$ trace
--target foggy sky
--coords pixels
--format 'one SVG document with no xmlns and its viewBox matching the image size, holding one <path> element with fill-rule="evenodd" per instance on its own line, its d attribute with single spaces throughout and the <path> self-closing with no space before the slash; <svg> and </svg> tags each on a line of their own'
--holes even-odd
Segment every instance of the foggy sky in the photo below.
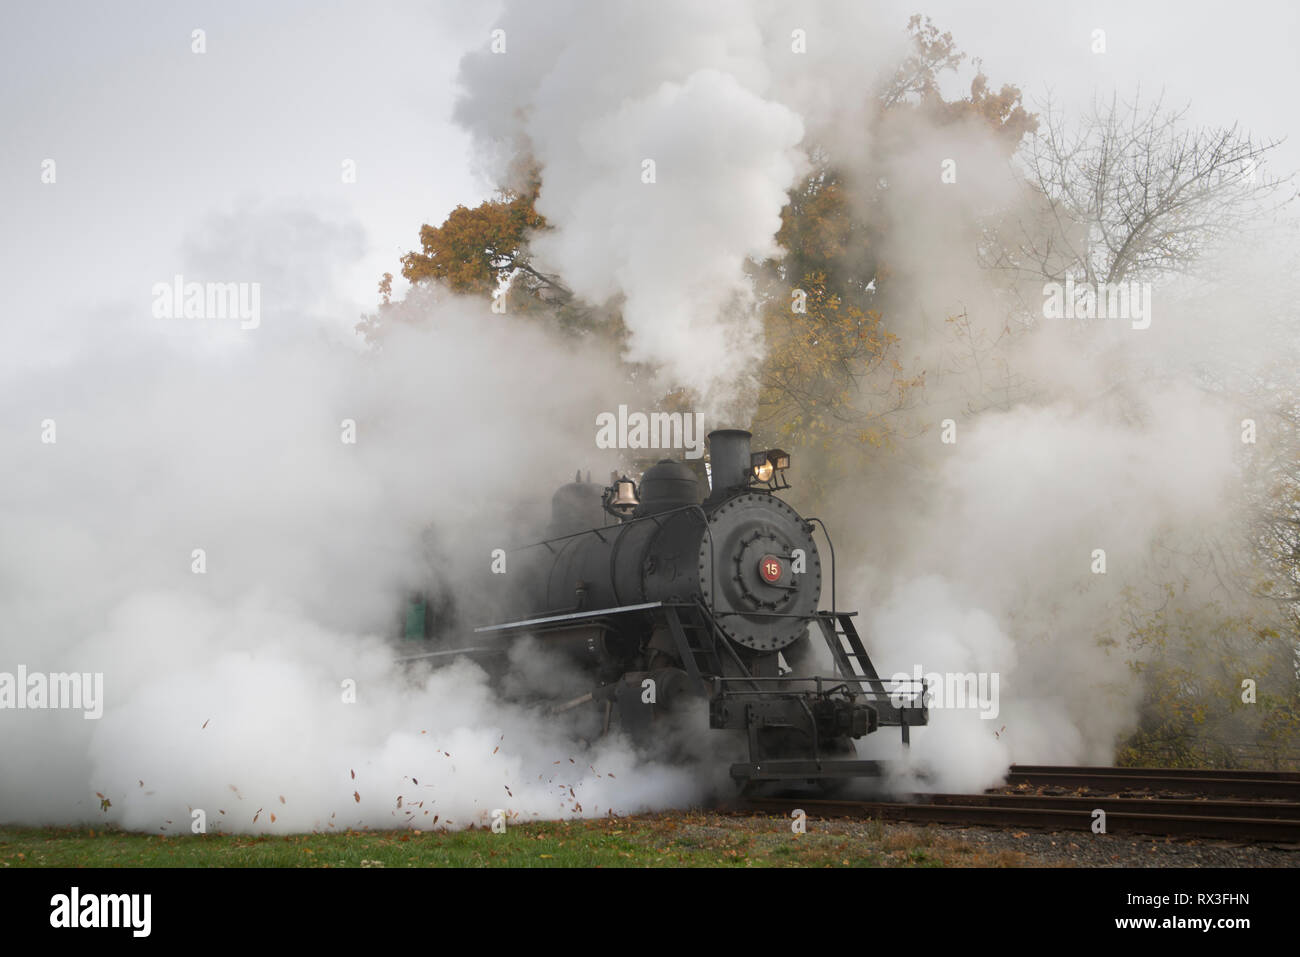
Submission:
<svg viewBox="0 0 1300 957">
<path fill-rule="evenodd" d="M 363 246 L 331 275 L 339 329 L 347 329 L 361 309 L 374 307 L 376 282 L 383 271 L 399 272 L 399 255 L 415 246 L 421 222 L 439 223 L 458 202 L 471 206 L 490 194 L 492 186 L 474 165 L 467 133 L 450 122 L 455 72 L 462 52 L 486 43 L 497 4 L 386 2 L 278 2 L 263 3 L 63 2 L 6 5 L 0 13 L 0 181 L 3 185 L 4 352 L 59 352 L 58 316 L 110 299 L 148 304 L 148 285 L 172 274 L 177 246 L 200 229 L 205 217 L 272 200 L 360 228 Z M 928 13 L 971 56 L 980 57 L 993 84 L 1018 83 L 1030 103 L 1050 92 L 1073 113 L 1098 95 L 1165 92 L 1170 105 L 1192 104 L 1192 118 L 1207 125 L 1240 122 L 1263 138 L 1284 138 L 1297 127 L 1294 94 L 1300 74 L 1293 47 L 1300 30 L 1300 9 L 1286 2 L 1223 5 L 1203 2 L 1000 2 L 993 17 L 984 4 L 907 2 L 879 3 L 881 29 L 901 32 L 911 12 Z M 1279 172 L 1300 168 L 1300 143 L 1292 139 L 1275 153 Z M 40 183 L 40 163 L 55 158 L 59 181 L 52 187 Z M 340 183 L 340 163 L 349 157 L 359 164 L 356 184 Z M 1106 29 L 1108 53 L 1090 53 L 1091 31 Z M 207 30 L 207 53 L 190 53 L 194 28 Z M 971 73 L 967 67 L 947 92 L 962 93 Z M 784 15 L 797 27 L 797 10 Z"/>
</svg>

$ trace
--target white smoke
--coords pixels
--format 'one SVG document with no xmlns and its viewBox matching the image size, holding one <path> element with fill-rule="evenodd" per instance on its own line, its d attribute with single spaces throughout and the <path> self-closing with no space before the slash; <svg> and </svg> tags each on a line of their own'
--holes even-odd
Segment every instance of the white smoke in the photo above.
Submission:
<svg viewBox="0 0 1300 957">
<path fill-rule="evenodd" d="M 923 120 L 907 119 L 900 131 L 926 158 L 893 166 L 883 214 L 898 226 L 883 241 L 892 273 L 887 327 L 901 338 L 896 354 L 907 374 L 925 375 L 915 403 L 884 417 L 897 436 L 834 503 L 835 526 L 855 569 L 841 579 L 841 602 L 862 609 L 879 672 L 997 675 L 1000 707 L 996 718 L 981 718 L 981 708 L 932 709 L 930 727 L 914 732 L 902 786 L 967 792 L 997 783 L 1010 762 L 1111 764 L 1118 744 L 1136 725 L 1143 688 L 1138 671 L 1149 653 L 1129 644 L 1128 635 L 1214 601 L 1228 614 L 1274 613 L 1246 594 L 1250 582 L 1231 569 L 1197 565 L 1208 544 L 1232 554 L 1243 549 L 1241 426 L 1244 417 L 1268 418 L 1274 389 L 1294 390 L 1294 299 L 1284 292 L 1295 241 L 1281 229 L 1245 249 L 1212 251 L 1204 279 L 1171 278 L 1154 284 L 1149 328 L 1123 320 L 1049 320 L 1033 313 L 1043 302 L 1042 281 L 1026 283 L 1008 297 L 1005 276 L 980 264 L 978 224 L 993 204 L 1012 225 L 1033 220 L 1008 187 L 1011 170 L 982 127 L 931 129 Z M 895 731 L 887 731 L 861 748 L 870 756 L 902 757 Z M 940 185 L 935 159 L 960 156 L 956 184 Z M 1211 673 L 1221 661 L 1185 661 L 1189 674 Z"/>
<path fill-rule="evenodd" d="M 638 765 L 630 746 L 613 736 L 586 748 L 528 707 L 501 702 L 478 665 L 409 670 L 393 663 L 405 599 L 434 573 L 451 585 L 489 567 L 491 548 L 515 545 L 504 503 L 546 499 L 577 467 L 601 469 L 590 412 L 626 387 L 609 373 L 611 357 L 454 297 L 430 297 L 423 328 L 394 327 L 377 354 L 340 342 L 314 314 L 326 285 L 279 280 L 295 274 L 288 256 L 308 249 L 321 276 L 346 265 L 356 249 L 343 230 L 278 205 L 207 223 L 204 242 L 162 271 L 267 281 L 260 326 L 241 332 L 235 319 L 153 319 L 148 284 L 134 300 L 80 319 L 56 300 L 49 315 L 77 328 L 75 353 L 41 361 L 2 382 L 7 462 L 0 505 L 0 618 L 0 672 L 103 672 L 103 718 L 85 721 L 80 711 L 0 711 L 0 819 L 34 822 L 106 821 L 137 829 L 189 833 L 191 809 L 203 809 L 210 829 L 244 830 L 481 823 L 497 807 L 518 818 L 623 812 L 691 800 L 699 786 L 685 771 Z M 258 243 L 293 221 L 304 227 L 282 244 Z"/>
<path fill-rule="evenodd" d="M 474 135 L 482 157 L 500 182 L 520 156 L 535 161 L 542 184 L 536 207 L 552 228 L 536 235 L 532 247 L 543 267 L 557 272 L 579 297 L 595 305 L 616 301 L 629 332 L 627 359 L 656 368 L 663 391 L 687 386 L 710 416 L 752 412 L 755 372 L 766 351 L 744 262 L 780 254 L 774 240 L 790 190 L 806 170 L 805 151 L 836 122 L 855 123 L 861 143 L 867 80 L 881 70 L 882 31 L 865 29 L 865 14 L 852 4 L 783 6 L 732 1 L 707 4 L 675 0 L 664 5 L 507 2 L 493 29 L 503 32 L 461 62 L 464 93 L 456 116 Z M 864 26 L 852 45 L 836 39 L 837 32 Z M 804 34 L 803 49 L 796 52 L 795 30 Z"/>
</svg>

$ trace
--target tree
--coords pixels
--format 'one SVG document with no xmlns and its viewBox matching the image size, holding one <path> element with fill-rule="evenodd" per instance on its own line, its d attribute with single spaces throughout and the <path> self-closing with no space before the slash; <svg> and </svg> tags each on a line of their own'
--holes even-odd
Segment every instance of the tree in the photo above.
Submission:
<svg viewBox="0 0 1300 957">
<path fill-rule="evenodd" d="M 760 374 L 759 406 L 752 427 L 761 441 L 816 450 L 816 484 L 832 488 L 841 474 L 859 467 L 861 454 L 889 443 L 903 428 L 896 415 L 918 402 L 925 381 L 923 373 L 906 371 L 897 358 L 899 342 L 889 325 L 895 267 L 880 257 L 892 225 L 884 207 L 890 185 L 881 171 L 890 165 L 889 144 L 907 145 L 912 128 L 941 129 L 974 120 L 990 130 L 1008 158 L 1036 127 L 1036 119 L 1023 108 L 1019 89 L 1008 85 L 993 93 L 978 61 L 968 98 L 947 101 L 938 90 L 943 75 L 957 70 L 965 60 L 949 33 L 941 33 L 928 18 L 915 16 L 908 22 L 911 52 L 880 90 L 863 92 L 872 99 L 875 131 L 894 131 L 897 135 L 876 135 L 875 152 L 865 156 L 836 154 L 829 146 L 813 147 L 811 173 L 793 190 L 776 238 L 785 255 L 754 265 L 751 271 L 763 308 L 769 353 Z"/>
<path fill-rule="evenodd" d="M 402 259 L 402 275 L 415 289 L 434 284 L 463 296 L 480 296 L 486 300 L 502 297 L 509 314 L 548 318 L 567 331 L 591 331 L 602 317 L 597 311 L 575 299 L 559 277 L 535 267 L 529 249 L 529 236 L 548 227 L 545 220 L 533 207 L 541 184 L 533 177 L 526 191 L 499 190 L 496 197 L 471 209 L 459 204 L 440 226 L 423 225 L 420 230 L 420 250 L 407 253 Z M 377 312 L 364 315 L 356 328 L 370 344 L 381 341 L 388 323 L 424 321 L 428 310 L 414 307 L 425 298 L 414 294 L 401 304 L 392 302 L 392 273 L 386 273 L 379 284 L 380 302 Z M 625 333 L 619 322 L 605 323 L 605 333 L 616 338 Z"/>
<path fill-rule="evenodd" d="M 545 219 L 533 209 L 540 183 L 535 183 L 527 192 L 500 190 L 497 199 L 487 201 L 472 209 L 458 205 L 441 226 L 422 225 L 420 232 L 421 251 L 408 253 L 402 260 L 402 275 L 412 283 L 429 280 L 440 281 L 456 293 L 492 295 L 502 286 L 515 285 L 545 302 L 565 302 L 572 296 L 556 275 L 543 273 L 533 266 L 528 251 L 528 235 L 546 227 Z"/>
<path fill-rule="evenodd" d="M 1020 243 L 999 251 L 994 265 L 1053 281 L 1063 281 L 1067 275 L 1091 283 L 1116 283 L 1204 269 L 1206 251 L 1297 197 L 1287 181 L 1267 176 L 1264 163 L 1278 141 L 1258 142 L 1235 125 L 1224 128 L 1191 128 L 1185 123 L 1187 110 L 1166 111 L 1161 98 L 1145 108 L 1137 97 L 1126 105 L 1114 97 L 1108 106 L 1097 105 L 1073 128 L 1068 130 L 1063 115 L 1046 104 L 1042 133 L 1032 140 L 1025 156 L 1030 179 L 1043 198 L 1041 223 L 1022 225 Z"/>
</svg>

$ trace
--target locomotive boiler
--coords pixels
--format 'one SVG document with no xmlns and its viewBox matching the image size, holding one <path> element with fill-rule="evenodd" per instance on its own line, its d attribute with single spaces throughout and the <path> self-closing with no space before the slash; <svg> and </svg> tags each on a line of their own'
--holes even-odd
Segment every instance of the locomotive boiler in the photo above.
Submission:
<svg viewBox="0 0 1300 957">
<path fill-rule="evenodd" d="M 607 488 L 579 478 L 554 493 L 550 525 L 543 539 L 510 551 L 495 583 L 494 620 L 477 624 L 471 641 L 411 657 L 502 654 L 525 635 L 566 653 L 590 682 L 587 693 L 552 704 L 552 713 L 589 709 L 603 734 L 615 726 L 642 739 L 673 723 L 665 719 L 694 705 L 707 712 L 708 727 L 736 737 L 746 754 L 730 766 L 731 777 L 741 784 L 819 782 L 880 774 L 880 763 L 856 759 L 852 741 L 886 726 L 898 727 L 906 745 L 910 727 L 927 723 L 923 688 L 886 686 L 873 666 L 849 612 L 835 606 L 833 545 L 819 519 L 805 519 L 780 498 L 791 457 L 782 450 L 751 451 L 751 433 L 730 428 L 709 434 L 709 488 L 686 463 L 665 458 L 645 471 L 639 483 L 615 476 Z M 818 675 L 813 642 L 824 642 L 834 674 Z M 825 571 L 829 572 L 831 608 L 821 609 Z M 819 527 L 830 554 L 826 570 L 815 535 Z"/>
</svg>

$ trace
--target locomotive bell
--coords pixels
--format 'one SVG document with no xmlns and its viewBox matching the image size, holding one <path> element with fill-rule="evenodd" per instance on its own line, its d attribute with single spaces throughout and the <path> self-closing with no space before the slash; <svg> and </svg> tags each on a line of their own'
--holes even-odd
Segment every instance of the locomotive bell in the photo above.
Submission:
<svg viewBox="0 0 1300 957">
<path fill-rule="evenodd" d="M 617 478 L 612 477 L 612 484 L 605 492 L 605 508 L 620 517 L 629 516 L 634 512 L 640 503 L 637 495 L 635 482 L 625 477 Z"/>
</svg>

